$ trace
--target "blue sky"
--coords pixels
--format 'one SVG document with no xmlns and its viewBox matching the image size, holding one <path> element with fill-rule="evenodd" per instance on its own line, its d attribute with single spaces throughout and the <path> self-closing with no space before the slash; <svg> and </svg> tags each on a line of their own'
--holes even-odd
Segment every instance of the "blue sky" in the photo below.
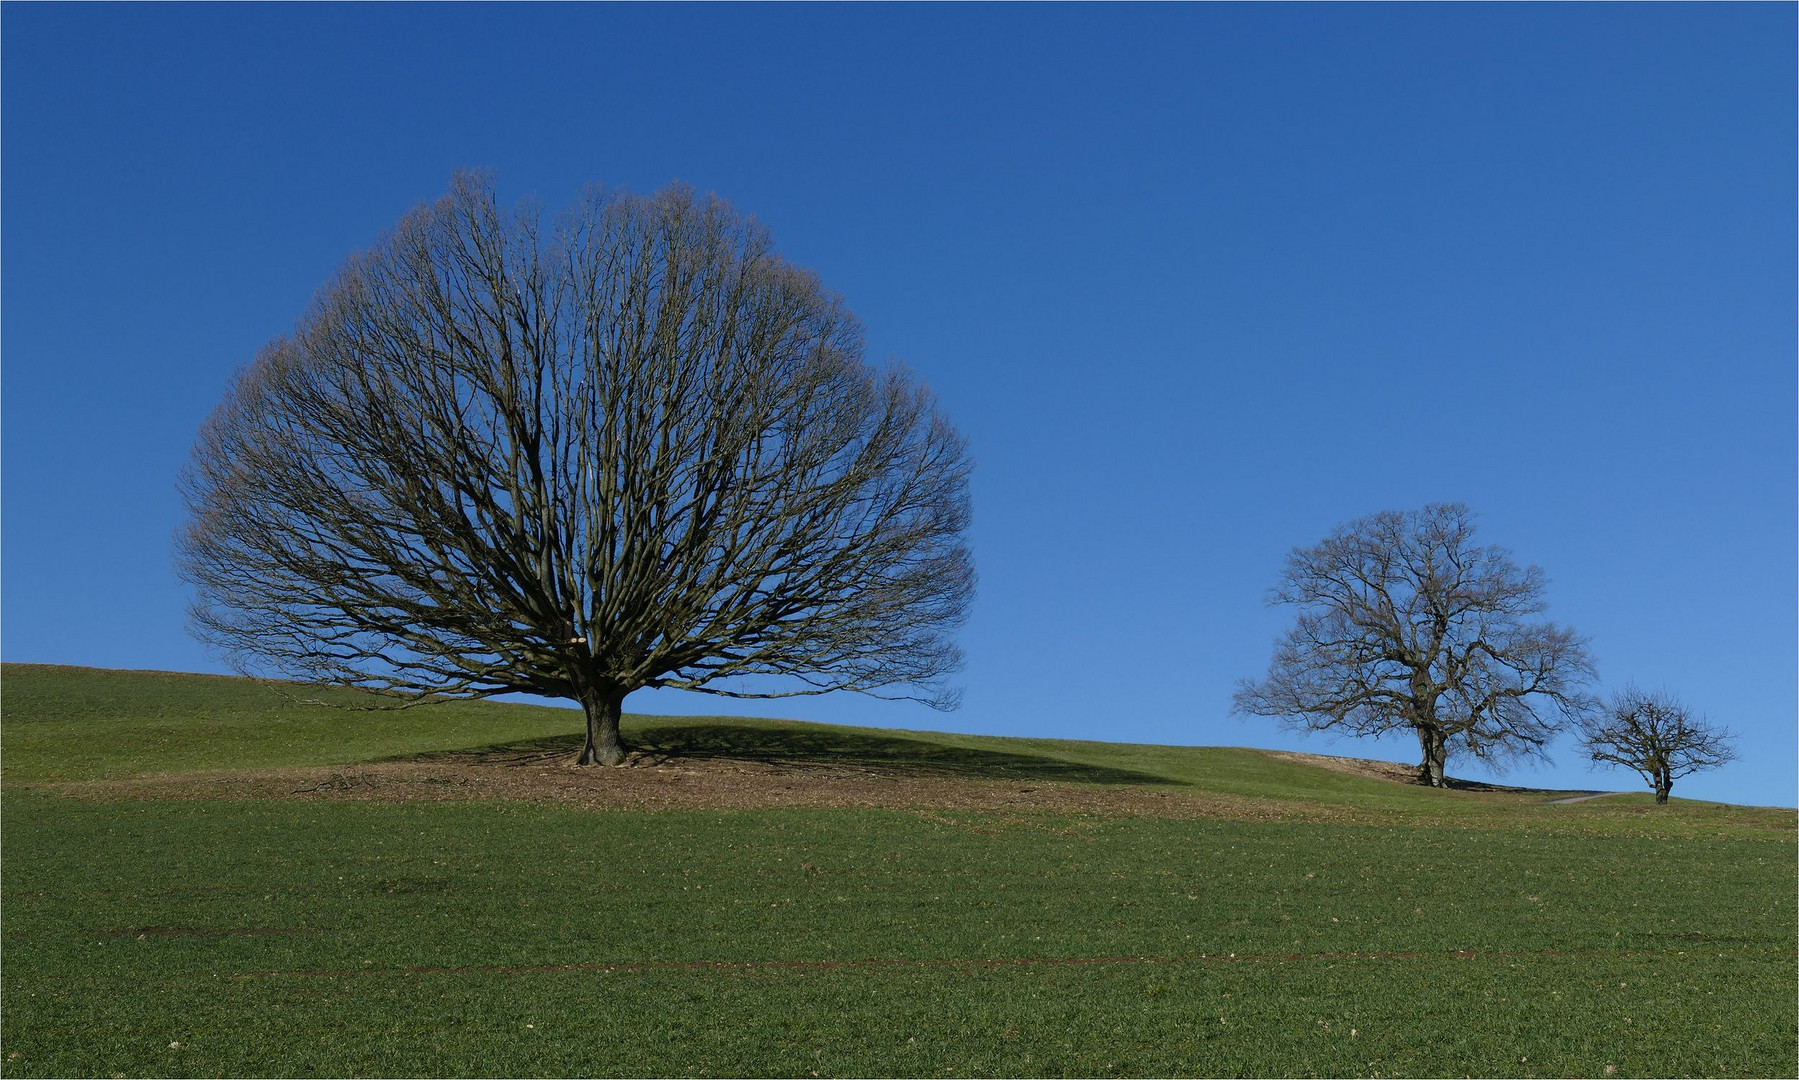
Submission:
<svg viewBox="0 0 1799 1080">
<path fill-rule="evenodd" d="M 1548 571 L 1552 616 L 1590 635 L 1605 684 L 1665 688 L 1743 734 L 1744 761 L 1678 784 L 1676 795 L 1795 804 L 1795 9 L 1790 5 L 621 6 L 6 5 L 0 16 L 0 279 L 3 289 L 3 654 L 6 660 L 224 671 L 187 636 L 169 540 L 183 518 L 174 477 L 232 371 L 290 326 L 331 271 L 466 166 L 494 170 L 504 195 L 564 205 L 590 182 L 650 191 L 676 178 L 721 195 L 769 224 L 783 252 L 843 293 L 867 327 L 871 358 L 901 357 L 932 385 L 973 444 L 979 598 L 966 631 L 965 705 L 953 714 L 845 695 L 751 706 L 698 695 L 637 694 L 626 707 L 667 713 L 748 711 L 887 726 L 1186 744 L 1246 745 L 1415 760 L 1416 742 L 1309 739 L 1228 712 L 1235 680 L 1261 675 L 1288 614 L 1262 606 L 1286 552 L 1370 511 L 1463 500 L 1480 512 L 1483 538 Z M 1554 767 L 1512 773 L 1515 782 L 1631 789 L 1634 775 L 1588 772 L 1570 742 Z"/>
</svg>

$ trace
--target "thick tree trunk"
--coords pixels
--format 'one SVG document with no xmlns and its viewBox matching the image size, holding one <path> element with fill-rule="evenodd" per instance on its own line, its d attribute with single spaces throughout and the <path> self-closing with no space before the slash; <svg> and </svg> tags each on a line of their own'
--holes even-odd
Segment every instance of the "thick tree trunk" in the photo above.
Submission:
<svg viewBox="0 0 1799 1080">
<path fill-rule="evenodd" d="M 1419 783 L 1439 788 L 1445 787 L 1446 736 L 1437 728 L 1419 727 L 1417 731 L 1421 746 L 1422 760 L 1419 769 Z"/>
<path fill-rule="evenodd" d="M 624 761 L 626 748 L 619 734 L 619 724 L 625 692 L 615 687 L 606 686 L 583 691 L 581 701 L 586 717 L 586 739 L 577 764 L 616 766 Z"/>
<path fill-rule="evenodd" d="M 1657 804 L 1667 804 L 1672 785 L 1672 778 L 1667 770 L 1660 770 L 1656 776 L 1655 789 L 1655 800 Z"/>
</svg>

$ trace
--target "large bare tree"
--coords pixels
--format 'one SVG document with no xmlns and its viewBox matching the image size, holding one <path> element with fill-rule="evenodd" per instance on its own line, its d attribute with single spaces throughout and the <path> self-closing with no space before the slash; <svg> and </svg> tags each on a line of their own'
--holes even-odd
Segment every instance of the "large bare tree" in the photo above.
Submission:
<svg viewBox="0 0 1799 1080">
<path fill-rule="evenodd" d="M 1578 724 L 1582 746 L 1593 762 L 1622 766 L 1637 771 L 1654 791 L 1656 804 L 1666 804 L 1674 780 L 1700 770 L 1714 768 L 1736 759 L 1732 735 L 1691 710 L 1667 692 L 1645 692 L 1632 686 L 1614 693 L 1609 702 L 1583 716 Z"/>
<path fill-rule="evenodd" d="M 953 708 L 960 654 L 952 639 L 972 596 L 966 444 L 923 386 L 903 369 L 866 363 L 861 327 L 837 296 L 775 254 L 766 231 L 718 200 L 675 186 L 648 197 L 594 191 L 552 224 L 531 206 L 503 212 L 488 177 L 461 174 L 443 199 L 412 211 L 372 249 L 347 260 L 289 335 L 271 342 L 239 376 L 200 433 L 183 485 L 192 517 L 178 541 L 181 572 L 196 589 L 192 626 L 245 670 L 384 691 L 407 702 L 519 692 L 579 700 L 588 720 L 581 764 L 623 761 L 618 722 L 624 697 L 640 687 L 674 687 L 749 698 L 854 690 Z"/>
<path fill-rule="evenodd" d="M 1367 736 L 1408 729 L 1417 735 L 1422 753 L 1419 782 L 1444 787 L 1446 759 L 1452 748 L 1498 766 L 1520 757 L 1542 757 L 1555 732 L 1590 701 L 1583 691 L 1594 675 L 1584 639 L 1565 627 L 1531 618 L 1545 609 L 1543 572 L 1536 567 L 1518 568 L 1506 548 L 1475 545 L 1473 513 L 1461 504 L 1432 504 L 1418 511 L 1379 513 L 1348 523 L 1314 547 L 1294 549 L 1269 603 L 1299 608 L 1296 625 L 1278 642 L 1268 676 L 1261 682 L 1242 682 L 1235 696 L 1235 711 L 1282 718 L 1296 727 Z"/>
</svg>

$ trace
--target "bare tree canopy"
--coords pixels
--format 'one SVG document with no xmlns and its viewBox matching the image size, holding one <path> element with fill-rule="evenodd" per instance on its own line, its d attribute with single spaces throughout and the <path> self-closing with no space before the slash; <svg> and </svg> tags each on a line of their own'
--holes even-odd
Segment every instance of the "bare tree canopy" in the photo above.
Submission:
<svg viewBox="0 0 1799 1080">
<path fill-rule="evenodd" d="M 1445 762 L 1451 748 L 1498 766 L 1520 757 L 1540 757 L 1558 729 L 1589 702 L 1583 691 L 1594 675 L 1584 639 L 1569 629 L 1530 618 L 1545 609 L 1543 572 L 1534 566 L 1520 570 L 1504 547 L 1474 545 L 1473 513 L 1462 504 L 1432 504 L 1419 511 L 1378 513 L 1346 524 L 1315 547 L 1294 549 L 1268 602 L 1300 609 L 1295 627 L 1280 639 L 1266 680 L 1239 684 L 1234 711 L 1282 718 L 1297 728 L 1369 736 L 1411 728 L 1421 742 L 1420 782 L 1443 787 Z"/>
<path fill-rule="evenodd" d="M 1639 773 L 1654 791 L 1657 804 L 1666 804 L 1675 779 L 1736 760 L 1732 734 L 1693 712 L 1667 692 L 1645 692 L 1632 686 L 1615 693 L 1602 708 L 1595 708 L 1580 719 L 1579 727 L 1582 746 L 1593 762 L 1627 767 Z"/>
<path fill-rule="evenodd" d="M 192 626 L 245 670 L 362 687 L 416 700 L 523 692 L 579 700 L 589 721 L 582 763 L 622 761 L 617 722 L 624 695 L 643 687 L 673 687 L 752 698 L 853 690 L 953 708 L 960 653 L 952 638 L 973 596 L 966 444 L 924 387 L 904 370 L 865 363 L 862 329 L 837 295 L 775 254 L 766 231 L 717 199 L 674 186 L 649 197 L 594 191 L 551 225 L 529 206 L 503 213 L 488 177 L 461 174 L 443 199 L 410 212 L 374 249 L 348 259 L 289 336 L 272 341 L 238 377 L 201 432 L 183 483 L 191 517 L 178 541 L 180 569 L 196 590 Z"/>
</svg>

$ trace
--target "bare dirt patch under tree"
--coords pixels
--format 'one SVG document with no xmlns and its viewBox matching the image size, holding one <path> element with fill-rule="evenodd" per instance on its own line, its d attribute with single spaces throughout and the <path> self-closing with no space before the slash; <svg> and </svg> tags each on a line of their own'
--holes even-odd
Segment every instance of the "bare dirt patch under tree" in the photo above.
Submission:
<svg viewBox="0 0 1799 1080">
<path fill-rule="evenodd" d="M 1203 792 L 1179 784 L 986 780 L 918 774 L 915 770 L 851 764 L 787 763 L 714 757 L 684 757 L 634 751 L 624 768 L 600 771 L 571 766 L 565 749 L 503 749 L 364 764 L 90 781 L 44 785 L 57 793 L 95 800 L 257 798 L 396 802 L 423 801 L 515 800 L 561 803 L 588 809 L 653 810 L 807 808 L 871 808 L 900 810 L 1069 815 L 1120 814 L 1162 818 L 1213 818 L 1244 821 L 1354 820 L 1362 815 L 1312 804 Z"/>
</svg>

